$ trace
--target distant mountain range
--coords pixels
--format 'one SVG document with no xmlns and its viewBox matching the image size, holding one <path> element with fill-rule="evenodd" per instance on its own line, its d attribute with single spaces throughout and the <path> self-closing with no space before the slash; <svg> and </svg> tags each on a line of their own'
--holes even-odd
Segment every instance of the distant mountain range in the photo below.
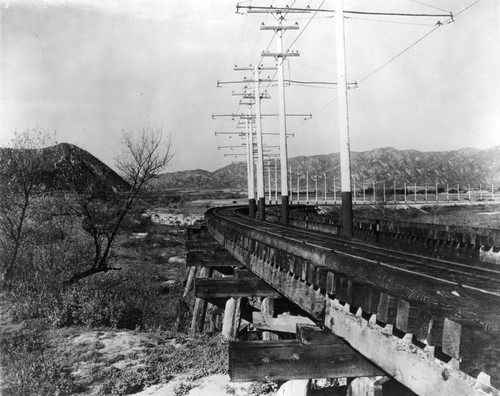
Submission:
<svg viewBox="0 0 500 396">
<path fill-rule="evenodd" d="M 478 187 L 481 183 L 484 188 L 491 188 L 491 183 L 500 188 L 500 145 L 489 149 L 482 149 L 465 148 L 453 151 L 425 152 L 414 150 L 398 150 L 390 147 L 351 153 L 351 172 L 353 181 L 360 187 L 363 183 L 369 188 L 373 182 L 392 184 L 395 180 L 399 185 L 405 182 L 421 186 L 426 184 L 433 185 L 437 183 L 441 186 L 448 184 L 455 187 L 459 184 L 464 187 L 468 185 Z M 245 163 L 228 165 L 213 172 L 198 169 L 161 174 L 156 182 L 159 187 L 175 189 L 247 189 L 247 171 Z M 305 188 L 307 171 L 309 178 L 309 185 L 311 189 L 317 174 L 322 186 L 325 171 L 329 182 L 333 185 L 333 178 L 340 182 L 340 157 L 338 152 L 333 154 L 295 157 L 288 160 L 292 170 L 292 184 L 295 189 L 298 176 L 300 187 Z M 272 182 L 274 185 L 274 161 L 271 165 Z M 269 171 L 265 170 L 266 178 Z"/>
<path fill-rule="evenodd" d="M 351 153 L 351 171 L 353 179 L 360 188 L 363 183 L 369 188 L 374 181 L 378 184 L 384 182 L 390 185 L 395 181 L 400 185 L 405 182 L 421 186 L 426 183 L 454 187 L 458 184 L 465 187 L 469 184 L 474 187 L 482 186 L 489 189 L 493 183 L 496 188 L 500 188 L 500 146 L 487 149 L 464 148 L 459 150 L 436 152 L 422 152 L 415 150 L 399 150 L 392 148 L 380 148 L 369 151 Z M 39 156 L 41 177 L 45 185 L 50 188 L 67 188 L 69 182 L 84 188 L 90 184 L 118 188 L 128 188 L 128 184 L 113 170 L 91 154 L 75 145 L 63 143 L 41 150 L 33 150 L 33 155 Z M 163 189 L 193 190 L 236 189 L 246 190 L 247 186 L 247 171 L 245 162 L 228 165 L 213 172 L 199 169 L 166 173 L 162 174 L 154 182 L 155 187 Z M 332 186 L 334 177 L 339 185 L 340 176 L 339 153 L 325 155 L 305 156 L 290 158 L 289 163 L 292 170 L 292 188 L 296 188 L 298 177 L 301 188 L 305 188 L 307 172 L 309 177 L 309 187 L 313 189 L 315 176 L 319 177 L 319 185 L 323 185 L 323 179 L 326 171 L 328 184 Z M 4 169 L 10 169 L 6 149 L 0 148 L 0 162 Z M 271 165 L 272 180 L 274 189 L 274 161 Z M 14 168 L 8 172 L 15 172 Z"/>
</svg>

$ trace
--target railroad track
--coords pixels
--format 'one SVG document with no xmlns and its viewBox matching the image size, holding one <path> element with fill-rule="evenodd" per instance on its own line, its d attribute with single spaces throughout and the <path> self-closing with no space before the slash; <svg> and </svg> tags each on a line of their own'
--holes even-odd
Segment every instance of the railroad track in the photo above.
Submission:
<svg viewBox="0 0 500 396">
<path fill-rule="evenodd" d="M 215 211 L 219 216 L 230 219 L 236 224 L 248 227 L 281 237 L 281 238 L 311 246 L 331 252 L 344 257 L 358 259 L 405 272 L 409 276 L 416 275 L 425 276 L 438 281 L 453 284 L 460 288 L 475 290 L 490 295 L 500 297 L 500 271 L 485 267 L 460 263 L 378 247 L 353 240 L 347 240 L 325 233 L 290 227 L 249 218 L 241 213 L 240 208 L 220 208 Z"/>
<path fill-rule="evenodd" d="M 345 240 L 334 235 L 250 218 L 242 213 L 243 206 L 211 209 L 205 215 L 209 231 L 220 244 L 240 262 L 285 297 L 298 305 L 321 325 L 329 329 L 393 377 L 418 394 L 426 395 L 443 394 L 500 395 L 498 390 L 490 386 L 490 374 L 496 387 L 500 386 L 500 365 L 497 358 L 500 354 L 500 270 L 486 266 L 472 265 L 379 247 L 355 240 Z"/>
</svg>

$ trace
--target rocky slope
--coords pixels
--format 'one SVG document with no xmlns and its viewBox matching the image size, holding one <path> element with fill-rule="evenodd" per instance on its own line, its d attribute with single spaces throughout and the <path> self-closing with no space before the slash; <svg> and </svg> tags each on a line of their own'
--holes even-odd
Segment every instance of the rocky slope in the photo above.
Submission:
<svg viewBox="0 0 500 396">
<path fill-rule="evenodd" d="M 87 151 L 66 142 L 45 148 L 34 150 L 20 150 L 4 148 L 0 148 L 1 176 L 14 180 L 23 178 L 23 171 L 36 173 L 35 178 L 37 184 L 42 184 L 47 189 L 65 190 L 70 188 L 85 189 L 90 187 L 105 188 L 126 189 L 130 187 L 117 173 Z"/>
<path fill-rule="evenodd" d="M 438 152 L 422 152 L 415 150 L 398 150 L 390 147 L 386 148 L 380 148 L 369 151 L 351 153 L 351 168 L 353 180 L 360 186 L 363 182 L 366 186 L 371 186 L 372 182 L 380 183 L 385 182 L 391 185 L 395 180 L 399 185 L 405 182 L 420 185 L 437 183 L 441 186 L 471 185 L 476 187 L 480 185 L 491 189 L 491 184 L 498 186 L 500 182 L 500 146 L 491 148 L 483 150 L 470 148 L 464 148 L 459 150 Z M 212 172 L 200 170 L 166 173 L 161 175 L 157 183 L 166 188 L 191 189 L 221 189 L 225 188 L 246 189 L 246 164 L 231 164 Z M 306 171 L 309 172 L 310 183 L 314 183 L 314 179 L 317 174 L 322 183 L 325 172 L 332 183 L 334 176 L 338 182 L 340 177 L 339 153 L 332 154 L 290 158 L 289 163 L 292 170 L 292 182 L 294 187 L 299 176 L 301 185 L 305 188 Z M 272 171 L 274 179 L 274 166 Z"/>
</svg>

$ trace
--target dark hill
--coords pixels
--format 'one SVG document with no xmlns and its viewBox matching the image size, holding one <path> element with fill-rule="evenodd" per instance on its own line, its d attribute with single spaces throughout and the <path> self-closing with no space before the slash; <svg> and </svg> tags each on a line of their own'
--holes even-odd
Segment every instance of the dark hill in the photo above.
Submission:
<svg viewBox="0 0 500 396">
<path fill-rule="evenodd" d="M 66 190 L 72 188 L 81 190 L 92 187 L 103 189 L 111 188 L 120 189 L 128 189 L 129 185 L 117 173 L 87 151 L 67 143 L 61 143 L 54 146 L 33 150 L 19 150 L 7 148 L 0 148 L 0 160 L 2 164 L 2 173 L 13 176 L 19 171 L 16 160 L 21 155 L 36 165 L 37 177 L 37 183 L 44 185 L 47 189 Z"/>
<path fill-rule="evenodd" d="M 477 187 L 480 183 L 484 186 L 500 186 L 500 146 L 482 150 L 470 148 L 464 148 L 452 151 L 430 152 L 423 152 L 415 150 L 399 150 L 389 147 L 376 149 L 368 151 L 351 153 L 351 166 L 352 178 L 359 187 L 363 182 L 367 186 L 371 185 L 373 181 L 377 183 L 416 183 L 420 185 L 427 183 L 431 185 L 438 183 L 442 186 L 470 185 Z M 167 173 L 159 176 L 158 184 L 165 188 L 192 189 L 213 189 L 232 188 L 247 189 L 246 172 L 246 163 L 228 165 L 213 172 L 198 170 Z M 325 155 L 304 156 L 288 159 L 292 169 L 292 181 L 294 189 L 299 175 L 301 186 L 305 188 L 306 170 L 309 171 L 310 184 L 316 175 L 322 178 L 326 170 L 328 180 L 340 180 L 339 152 Z"/>
</svg>

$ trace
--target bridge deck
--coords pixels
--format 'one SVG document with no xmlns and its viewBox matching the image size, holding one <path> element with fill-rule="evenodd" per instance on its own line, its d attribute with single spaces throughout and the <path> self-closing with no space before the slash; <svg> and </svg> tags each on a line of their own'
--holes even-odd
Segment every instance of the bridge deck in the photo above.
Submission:
<svg viewBox="0 0 500 396">
<path fill-rule="evenodd" d="M 320 323 L 347 341 L 356 349 L 392 376 L 419 394 L 436 394 L 437 389 L 444 394 L 500 394 L 497 390 L 488 386 L 488 376 L 481 372 L 479 381 L 457 369 L 461 358 L 461 369 L 468 368 L 471 374 L 478 375 L 477 367 L 468 367 L 471 350 L 481 350 L 481 343 L 497 340 L 500 333 L 500 277 L 496 270 L 475 268 L 439 260 L 435 260 L 370 248 L 360 243 L 353 243 L 331 236 L 289 228 L 240 216 L 232 209 L 209 210 L 206 215 L 210 233 L 238 260 L 280 293 L 300 306 Z M 480 369 L 489 365 L 489 369 L 498 364 L 490 359 Z M 415 375 L 419 371 L 423 376 Z"/>
</svg>

